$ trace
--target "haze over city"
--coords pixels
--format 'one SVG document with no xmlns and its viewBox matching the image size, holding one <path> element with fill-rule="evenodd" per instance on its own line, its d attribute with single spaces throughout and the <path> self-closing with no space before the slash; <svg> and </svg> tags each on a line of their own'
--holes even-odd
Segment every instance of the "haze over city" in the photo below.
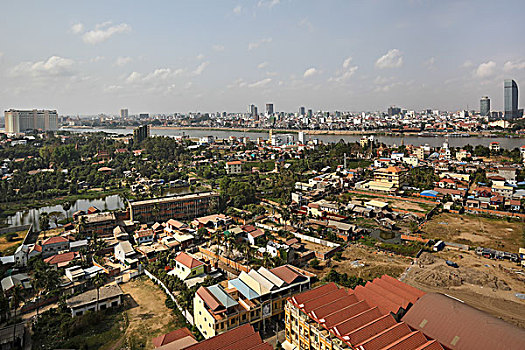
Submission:
<svg viewBox="0 0 525 350">
<path fill-rule="evenodd" d="M 36 108 L 57 109 L 62 114 L 116 114 L 123 105 L 133 112 L 167 113 L 193 111 L 245 111 L 247 105 L 273 102 L 278 111 L 296 111 L 299 105 L 307 105 L 316 110 L 385 110 L 390 104 L 415 109 L 428 108 L 454 110 L 478 107 L 480 96 L 490 96 L 494 110 L 503 109 L 503 79 L 514 79 L 519 85 L 525 83 L 525 48 L 520 43 L 519 34 L 525 32 L 523 18 L 525 3 L 521 1 L 490 2 L 486 1 L 322 1 L 261 0 L 257 1 L 224 1 L 133 3 L 126 1 L 54 2 L 26 1 L 2 2 L 0 10 L 6 19 L 0 23 L 0 108 Z"/>
</svg>

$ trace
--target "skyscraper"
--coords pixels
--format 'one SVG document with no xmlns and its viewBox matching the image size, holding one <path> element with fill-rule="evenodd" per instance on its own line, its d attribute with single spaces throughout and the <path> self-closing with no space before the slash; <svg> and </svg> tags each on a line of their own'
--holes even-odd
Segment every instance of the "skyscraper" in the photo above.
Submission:
<svg viewBox="0 0 525 350">
<path fill-rule="evenodd" d="M 274 107 L 273 103 L 267 103 L 266 106 L 266 114 L 269 115 L 273 115 L 274 113 Z"/>
<path fill-rule="evenodd" d="M 120 112 L 120 117 L 124 119 L 127 118 L 128 118 L 128 109 L 121 109 Z"/>
<path fill-rule="evenodd" d="M 57 130 L 58 120 L 57 110 L 15 110 L 11 109 L 4 112 L 5 118 L 5 129 L 7 133 L 22 133 L 31 130 L 40 130 L 44 131 L 53 130 Z"/>
<path fill-rule="evenodd" d="M 305 107 L 303 106 L 299 108 L 299 115 L 304 116 L 305 114 Z"/>
<path fill-rule="evenodd" d="M 257 117 L 258 113 L 257 108 L 258 107 L 252 104 L 249 106 L 249 110 L 250 116 L 255 117 Z"/>
<path fill-rule="evenodd" d="M 483 116 L 489 116 L 490 112 L 490 98 L 487 96 L 483 96 L 480 101 L 480 115 Z"/>
<path fill-rule="evenodd" d="M 514 119 L 518 117 L 518 86 L 514 80 L 509 79 L 504 81 L 504 118 L 507 120 Z"/>
</svg>

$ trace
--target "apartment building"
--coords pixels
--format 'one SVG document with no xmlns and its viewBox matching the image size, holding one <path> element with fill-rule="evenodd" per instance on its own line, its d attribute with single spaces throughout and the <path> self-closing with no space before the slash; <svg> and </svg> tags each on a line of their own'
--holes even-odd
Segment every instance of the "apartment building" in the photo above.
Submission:
<svg viewBox="0 0 525 350">
<path fill-rule="evenodd" d="M 95 234 L 100 238 L 110 237 L 113 236 L 113 231 L 117 223 L 117 219 L 114 212 L 104 212 L 100 213 L 96 213 L 77 216 L 77 222 L 79 231 L 83 236 L 91 237 Z"/>
<path fill-rule="evenodd" d="M 57 130 L 58 126 L 58 115 L 56 110 L 39 110 L 35 109 L 31 110 L 17 110 L 11 109 L 4 112 L 5 120 L 5 129 L 7 133 L 22 133 L 27 131 L 38 130 L 46 131 L 51 130 Z"/>
<path fill-rule="evenodd" d="M 208 214 L 213 203 L 218 200 L 218 194 L 214 192 L 197 193 L 153 199 L 131 202 L 129 204 L 130 219 L 133 221 L 138 221 L 142 223 L 152 223 L 156 221 L 166 221 L 170 219 L 190 219 Z"/>
<path fill-rule="evenodd" d="M 206 339 L 246 324 L 250 324 L 257 330 L 263 329 L 267 324 L 280 320 L 283 316 L 286 298 L 310 288 L 310 277 L 308 273 L 290 265 L 285 265 L 269 270 L 263 267 L 247 272 L 242 272 L 239 277 L 220 284 L 208 287 L 200 287 L 197 291 L 194 298 L 194 321 L 196 326 Z"/>
<path fill-rule="evenodd" d="M 406 323 L 399 321 L 405 313 L 425 293 L 413 287 L 407 285 L 386 275 L 353 290 L 338 287 L 335 283 L 330 283 L 288 298 L 285 308 L 285 330 L 286 342 L 282 345 L 286 348 L 292 346 L 297 349 L 342 350 L 358 349 L 362 350 L 379 349 L 444 349 L 437 341 L 429 339 L 421 332 L 412 330 Z"/>
<path fill-rule="evenodd" d="M 225 167 L 227 175 L 238 174 L 242 172 L 242 162 L 240 161 L 230 161 L 226 163 L 226 167 Z"/>
<path fill-rule="evenodd" d="M 397 166 L 389 166 L 391 167 L 377 169 L 374 173 L 374 180 L 368 182 L 364 184 L 364 188 L 369 190 L 387 192 L 394 192 L 398 189 L 404 184 L 405 184 L 407 172 L 405 169 Z"/>
</svg>

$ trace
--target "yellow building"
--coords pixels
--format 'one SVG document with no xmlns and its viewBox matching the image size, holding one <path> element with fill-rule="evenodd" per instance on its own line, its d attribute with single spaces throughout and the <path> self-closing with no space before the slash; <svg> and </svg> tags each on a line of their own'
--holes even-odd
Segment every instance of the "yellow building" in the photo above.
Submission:
<svg viewBox="0 0 525 350">
<path fill-rule="evenodd" d="M 290 265 L 285 265 L 269 270 L 263 267 L 247 272 L 242 272 L 238 278 L 227 281 L 226 285 L 215 285 L 208 287 L 200 287 L 197 291 L 194 298 L 194 323 L 204 337 L 208 338 L 246 324 L 252 324 L 256 330 L 263 329 L 271 320 L 277 321 L 283 317 L 286 298 L 310 288 L 310 278 L 308 273 Z"/>
<path fill-rule="evenodd" d="M 379 349 L 404 349 L 408 350 L 423 349 L 444 349 L 437 341 L 428 339 L 420 331 L 414 331 L 405 323 L 400 321 L 406 310 L 426 293 L 407 285 L 391 277 L 385 275 L 363 286 L 359 286 L 352 290 L 337 287 L 333 282 L 291 297 L 287 301 L 285 309 L 285 330 L 286 340 L 282 347 L 289 348 L 319 350 L 343 350 L 358 349 L 362 350 Z"/>
</svg>

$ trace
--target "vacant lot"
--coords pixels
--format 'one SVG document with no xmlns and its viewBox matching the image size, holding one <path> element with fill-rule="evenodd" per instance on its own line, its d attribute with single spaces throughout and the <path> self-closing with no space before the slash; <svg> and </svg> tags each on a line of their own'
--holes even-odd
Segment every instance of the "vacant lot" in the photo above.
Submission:
<svg viewBox="0 0 525 350">
<path fill-rule="evenodd" d="M 494 261 L 478 256 L 471 252 L 441 252 L 437 254 L 424 253 L 417 262 L 411 267 L 403 281 L 420 289 L 427 292 L 436 292 L 450 295 L 457 298 L 474 307 L 487 312 L 506 321 L 525 328 L 525 300 L 518 299 L 515 294 L 525 292 L 525 277 L 515 273 L 517 265 L 507 261 Z M 452 260 L 458 264 L 460 268 L 453 268 L 446 265 L 445 259 Z"/>
<path fill-rule="evenodd" d="M 489 218 L 465 214 L 461 215 L 448 213 L 442 213 L 435 216 L 423 226 L 422 231 L 432 239 L 437 239 L 471 245 L 487 247 L 510 252 L 517 252 L 519 247 L 523 247 L 525 225 L 521 222 L 517 221 L 507 221 L 507 219 Z"/>
<path fill-rule="evenodd" d="M 369 195 L 350 193 L 351 198 L 356 199 L 363 200 L 365 203 L 370 200 L 375 200 L 388 203 L 390 208 L 416 212 L 417 213 L 425 213 L 425 214 L 435 207 L 435 204 L 427 203 L 421 203 L 414 201 L 410 201 L 408 197 L 406 200 L 384 197 L 379 196 L 375 196 L 372 194 Z"/>
<path fill-rule="evenodd" d="M 8 255 L 13 254 L 16 249 L 22 242 L 25 236 L 26 232 L 27 231 L 18 231 L 20 232 L 15 232 L 16 236 L 12 235 L 14 236 L 9 240 L 7 239 L 8 235 L 9 234 L 5 234 L 1 236 L 0 237 L 0 252 L 5 253 L 5 255 Z"/>
<path fill-rule="evenodd" d="M 328 267 L 324 261 L 322 262 L 319 269 L 308 268 L 310 272 L 317 274 L 319 279 L 323 278 L 325 274 L 329 272 L 330 268 L 334 268 L 340 273 L 344 273 L 362 278 L 366 280 L 371 280 L 382 275 L 387 274 L 397 279 L 410 264 L 412 260 L 392 254 L 388 254 L 380 252 L 373 248 L 354 244 L 347 247 L 343 252 L 342 258 L 340 262 L 336 261 L 332 259 Z"/>
<path fill-rule="evenodd" d="M 123 336 L 106 348 L 115 350 L 119 349 L 136 348 L 153 349 L 152 338 L 167 333 L 184 325 L 178 317 L 176 317 L 173 311 L 165 306 L 166 294 L 157 286 L 145 277 L 141 277 L 127 283 L 121 284 L 121 288 L 126 295 L 125 299 L 126 307 L 126 318 L 128 322 L 127 328 Z"/>
</svg>

